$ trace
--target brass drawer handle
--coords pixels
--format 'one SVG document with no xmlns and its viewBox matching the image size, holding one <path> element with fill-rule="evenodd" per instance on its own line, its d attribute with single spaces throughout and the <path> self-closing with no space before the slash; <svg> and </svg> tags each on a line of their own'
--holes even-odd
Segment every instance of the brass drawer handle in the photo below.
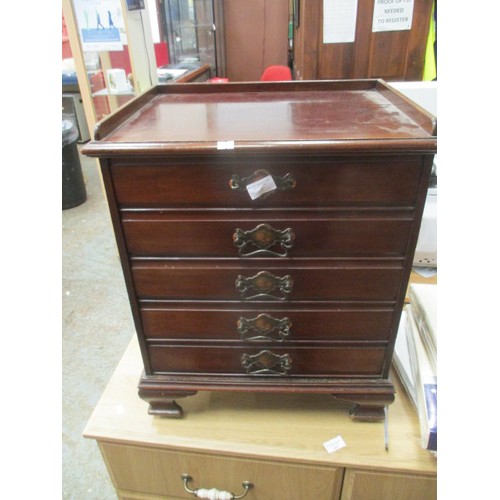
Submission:
<svg viewBox="0 0 500 500">
<path fill-rule="evenodd" d="M 193 495 L 198 498 L 213 500 L 229 500 L 240 499 L 246 496 L 249 490 L 253 487 L 252 483 L 248 481 L 244 481 L 242 484 L 244 491 L 241 495 L 235 495 L 232 493 L 225 491 L 215 489 L 217 488 L 207 489 L 197 489 L 193 490 L 188 487 L 188 482 L 192 480 L 192 477 L 185 473 L 181 475 L 184 485 L 184 489 L 189 493 Z"/>
<path fill-rule="evenodd" d="M 293 288 L 293 280 L 290 275 L 279 277 L 272 274 L 267 271 L 261 271 L 251 278 L 238 275 L 235 284 L 236 290 L 239 291 L 243 300 L 250 300 L 260 298 L 265 298 L 281 300 L 285 300 L 291 292 Z M 255 295 L 251 295 L 254 291 Z"/>
<path fill-rule="evenodd" d="M 292 323 L 288 317 L 280 319 L 275 318 L 266 313 L 263 313 L 254 318 L 249 319 L 241 316 L 237 322 L 237 330 L 240 335 L 242 340 L 258 341 L 265 340 L 269 341 L 282 342 L 289 336 Z"/>
<path fill-rule="evenodd" d="M 239 191 L 245 191 L 248 185 L 260 180 L 266 177 L 271 176 L 278 191 L 288 191 L 293 189 L 296 185 L 296 180 L 292 174 L 288 173 L 283 176 L 277 176 L 271 175 L 269 171 L 264 169 L 257 169 L 252 175 L 243 178 L 236 174 L 232 175 L 229 185 L 232 190 Z M 270 191 L 258 197 L 264 199 L 275 191 Z"/>
<path fill-rule="evenodd" d="M 268 350 L 263 350 L 257 354 L 253 355 L 245 353 L 241 355 L 241 363 L 247 374 L 254 375 L 278 375 L 282 376 L 287 375 L 291 368 L 292 360 L 289 354 L 278 355 Z"/>
<path fill-rule="evenodd" d="M 264 223 L 247 232 L 237 227 L 233 236 L 234 245 L 240 250 L 238 252 L 240 256 L 246 257 L 258 255 L 270 255 L 280 257 L 284 257 L 288 256 L 288 250 L 294 247 L 295 235 L 290 227 L 284 230 L 276 230 L 268 224 Z M 282 251 L 280 252 L 271 249 L 275 246 L 281 247 Z M 258 250 L 249 251 L 248 248 L 256 247 Z"/>
</svg>

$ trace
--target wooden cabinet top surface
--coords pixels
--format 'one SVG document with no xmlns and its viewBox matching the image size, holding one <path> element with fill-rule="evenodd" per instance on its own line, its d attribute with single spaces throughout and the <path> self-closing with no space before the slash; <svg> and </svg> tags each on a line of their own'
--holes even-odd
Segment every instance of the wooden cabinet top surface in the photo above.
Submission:
<svg viewBox="0 0 500 500">
<path fill-rule="evenodd" d="M 401 151 L 407 150 L 434 153 L 436 149 L 436 119 L 381 80 L 348 80 L 340 81 L 232 83 L 224 84 L 186 84 L 157 86 L 138 97 L 96 126 L 95 140 L 85 146 L 84 153 L 93 156 L 108 156 L 139 153 L 138 144 L 141 154 L 162 154 L 180 150 L 201 151 L 227 149 L 305 149 L 321 147 L 343 152 L 368 148 Z"/>
<path fill-rule="evenodd" d="M 403 390 L 397 385 L 396 399 L 388 411 L 389 451 L 384 450 L 384 422 L 352 422 L 347 415 L 350 405 L 322 395 L 306 394 L 282 394 L 278 399 L 275 395 L 251 392 L 215 391 L 203 391 L 185 400 L 186 417 L 182 419 L 165 419 L 148 415 L 146 402 L 137 397 L 137 384 L 143 367 L 137 340 L 133 338 L 86 426 L 83 436 L 100 441 L 180 451 L 316 465 L 355 467 L 415 473 L 436 476 L 436 458 L 419 446 L 420 434 L 417 415 Z M 341 435 L 347 446 L 331 454 L 324 449 L 323 442 Z"/>
</svg>

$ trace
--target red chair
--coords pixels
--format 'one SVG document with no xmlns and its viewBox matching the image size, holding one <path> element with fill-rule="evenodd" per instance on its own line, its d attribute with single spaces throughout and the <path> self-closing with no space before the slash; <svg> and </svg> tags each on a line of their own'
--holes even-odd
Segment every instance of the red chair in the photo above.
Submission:
<svg viewBox="0 0 500 500">
<path fill-rule="evenodd" d="M 260 81 L 287 81 L 292 80 L 292 74 L 290 68 L 287 66 L 277 65 L 273 65 L 266 68 L 261 76 Z"/>
</svg>

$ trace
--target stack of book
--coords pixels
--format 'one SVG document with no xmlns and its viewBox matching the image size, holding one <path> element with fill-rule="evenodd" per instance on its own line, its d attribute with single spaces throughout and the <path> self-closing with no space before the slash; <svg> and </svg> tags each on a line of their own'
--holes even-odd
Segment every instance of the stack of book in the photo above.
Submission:
<svg viewBox="0 0 500 500">
<path fill-rule="evenodd" d="M 410 303 L 405 306 L 402 316 L 395 346 L 394 357 L 394 366 L 406 390 L 418 413 L 422 439 L 422 446 L 437 454 L 437 307 L 437 285 L 414 284 L 410 286 L 409 295 Z"/>
</svg>

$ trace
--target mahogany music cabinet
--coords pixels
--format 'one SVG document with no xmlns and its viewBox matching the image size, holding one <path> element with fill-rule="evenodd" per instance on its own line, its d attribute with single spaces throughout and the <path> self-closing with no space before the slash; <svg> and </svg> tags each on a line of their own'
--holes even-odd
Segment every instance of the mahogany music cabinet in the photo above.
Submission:
<svg viewBox="0 0 500 500">
<path fill-rule="evenodd" d="M 395 399 L 389 373 L 395 340 L 416 245 L 437 140 L 435 118 L 380 80 L 352 80 L 160 85 L 135 98 L 96 126 L 95 139 L 82 148 L 85 155 L 98 156 L 144 364 L 144 372 L 139 382 L 139 396 L 150 403 L 150 414 L 180 418 L 183 410 L 175 401 L 203 390 L 245 391 L 294 392 L 325 393 L 353 403 L 353 419 L 374 420 L 383 418 L 384 408 Z"/>
</svg>

